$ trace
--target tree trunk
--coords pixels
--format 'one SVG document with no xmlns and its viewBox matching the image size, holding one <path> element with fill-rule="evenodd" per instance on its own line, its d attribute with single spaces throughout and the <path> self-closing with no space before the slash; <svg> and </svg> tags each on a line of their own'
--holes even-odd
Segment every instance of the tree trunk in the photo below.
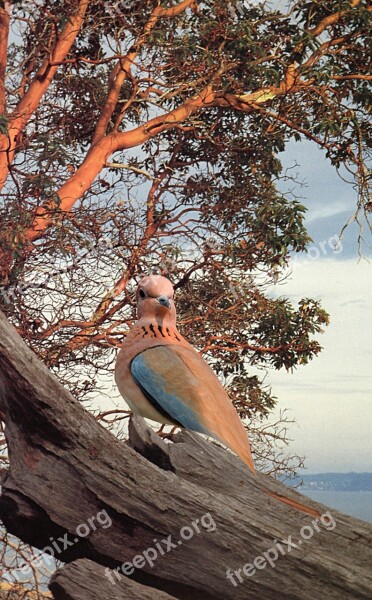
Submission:
<svg viewBox="0 0 372 600">
<path fill-rule="evenodd" d="M 131 418 L 129 443 L 122 443 L 101 426 L 59 383 L 27 347 L 4 316 L 0 314 L 0 408 L 9 446 L 10 468 L 3 476 L 0 515 L 8 530 L 26 542 L 51 553 L 67 564 L 53 576 L 50 587 L 56 599 L 130 598 L 179 599 L 310 599 L 366 599 L 372 597 L 371 542 L 372 526 L 314 502 L 265 475 L 254 476 L 240 460 L 227 451 L 195 434 L 181 432 L 173 443 L 164 443 L 139 417 Z M 320 518 L 309 517 L 264 495 L 262 487 L 306 504 L 320 513 Z"/>
</svg>

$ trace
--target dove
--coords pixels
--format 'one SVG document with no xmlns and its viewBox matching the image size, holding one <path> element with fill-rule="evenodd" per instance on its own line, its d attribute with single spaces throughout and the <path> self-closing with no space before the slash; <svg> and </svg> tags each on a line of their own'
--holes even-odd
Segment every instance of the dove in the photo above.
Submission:
<svg viewBox="0 0 372 600">
<path fill-rule="evenodd" d="M 246 430 L 222 384 L 210 366 L 177 329 L 173 286 L 168 278 L 158 275 L 147 275 L 140 281 L 136 292 L 138 320 L 130 330 L 119 351 L 115 369 L 115 380 L 120 393 L 134 413 L 158 422 L 175 425 L 212 437 L 229 448 L 255 473 L 250 444 Z M 262 490 L 268 495 L 299 510 L 315 516 L 317 512 L 296 502 L 266 490 Z"/>
<path fill-rule="evenodd" d="M 210 436 L 223 443 L 236 453 L 254 473 L 254 467 L 247 433 L 230 399 L 220 381 L 207 363 L 177 330 L 173 286 L 167 278 L 157 275 L 149 275 L 140 281 L 137 291 L 137 312 L 139 319 L 126 338 L 122 346 L 117 359 L 115 376 L 118 389 L 134 413 L 159 422 L 177 425 Z"/>
</svg>

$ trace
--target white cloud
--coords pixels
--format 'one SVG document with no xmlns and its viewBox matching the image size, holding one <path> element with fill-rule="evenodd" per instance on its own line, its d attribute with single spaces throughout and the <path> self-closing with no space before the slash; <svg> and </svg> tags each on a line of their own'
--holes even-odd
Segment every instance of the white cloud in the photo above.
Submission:
<svg viewBox="0 0 372 600">
<path fill-rule="evenodd" d="M 338 261 L 330 259 L 307 261 L 297 266 L 291 279 L 284 285 L 276 287 L 272 292 L 276 295 L 287 295 L 295 304 L 301 297 L 310 297 L 321 300 L 324 308 L 330 313 L 331 323 L 324 334 L 318 337 L 323 349 L 322 353 L 308 365 L 298 368 L 293 374 L 282 372 L 269 373 L 274 392 L 279 398 L 279 408 L 290 408 L 299 426 L 293 427 L 289 435 L 294 439 L 292 450 L 307 456 L 306 466 L 312 471 L 325 471 L 371 470 L 372 444 L 372 370 L 370 333 L 372 329 L 371 266 L 367 261 Z"/>
<path fill-rule="evenodd" d="M 328 205 L 324 205 L 312 210 L 307 219 L 307 224 L 312 223 L 317 220 L 332 217 L 343 214 L 349 216 L 352 211 L 353 204 L 352 203 L 354 199 L 351 199 L 347 196 L 343 196 L 345 197 L 341 198 L 337 207 L 334 206 L 334 204 Z M 347 219 L 345 215 L 345 223 Z"/>
</svg>

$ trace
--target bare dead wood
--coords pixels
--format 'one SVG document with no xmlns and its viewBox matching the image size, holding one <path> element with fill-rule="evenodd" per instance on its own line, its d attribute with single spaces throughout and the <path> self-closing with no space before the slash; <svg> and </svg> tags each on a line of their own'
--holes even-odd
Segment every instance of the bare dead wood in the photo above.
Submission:
<svg viewBox="0 0 372 600">
<path fill-rule="evenodd" d="M 370 571 L 372 526 L 314 502 L 264 475 L 255 476 L 232 454 L 194 434 L 181 433 L 173 444 L 162 441 L 138 417 L 131 420 L 129 444 L 120 442 L 101 426 L 59 383 L 27 347 L 4 316 L 0 314 L 0 411 L 5 422 L 11 468 L 3 477 L 0 515 L 8 530 L 41 549 L 67 534 L 73 543 L 59 553 L 57 558 L 69 563 L 78 559 L 89 559 L 95 563 L 97 576 L 103 573 L 101 567 L 116 568 L 155 545 L 154 538 L 158 541 L 171 537 L 177 546 L 156 558 L 152 567 L 148 563 L 135 570 L 132 576 L 139 584 L 153 587 L 153 599 L 160 589 L 177 598 L 267 600 L 276 598 L 291 599 L 346 599 L 371 598 L 372 578 Z M 324 513 L 329 509 L 337 525 L 332 530 L 321 527 L 308 540 L 300 539 L 301 528 L 307 526 L 307 534 L 313 530 L 312 519 L 263 495 L 262 486 L 305 503 Z M 56 598 L 73 598 L 77 585 L 81 587 L 80 600 L 92 598 L 89 583 L 85 578 L 87 563 L 80 561 L 61 570 L 54 578 L 51 587 Z M 235 587 L 226 577 L 226 569 L 240 569 L 281 541 L 284 548 L 289 535 L 297 545 L 278 557 L 274 569 L 268 565 L 249 577 L 242 574 L 243 582 Z M 188 540 L 182 539 L 180 531 L 208 512 L 216 525 L 213 531 L 203 527 Z M 77 529 L 103 510 L 110 516 L 112 526 L 91 528 L 86 536 L 76 536 Z M 106 593 L 100 597 L 113 597 L 115 587 L 105 575 Z M 139 587 L 126 597 L 143 598 L 143 590 Z M 75 588 L 63 590 L 72 571 Z M 121 574 L 123 586 L 132 584 Z"/>
<path fill-rule="evenodd" d="M 96 563 L 86 559 L 80 559 L 69 564 L 56 572 L 51 581 L 50 588 L 55 598 L 63 600 L 81 600 L 82 597 L 86 600 L 96 600 L 99 598 L 106 600 L 108 597 L 108 586 L 104 568 Z M 174 600 L 175 597 L 161 591 L 145 586 L 126 577 L 110 588 L 110 600 L 123 600 L 123 598 L 141 600 Z"/>
</svg>

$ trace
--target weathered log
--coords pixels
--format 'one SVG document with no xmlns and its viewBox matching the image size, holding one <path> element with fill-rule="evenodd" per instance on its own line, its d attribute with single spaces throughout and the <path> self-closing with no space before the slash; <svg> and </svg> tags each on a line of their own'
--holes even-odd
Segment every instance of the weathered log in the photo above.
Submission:
<svg viewBox="0 0 372 600">
<path fill-rule="evenodd" d="M 159 590 L 145 586 L 126 577 L 111 587 L 108 595 L 108 583 L 105 574 L 105 569 L 100 565 L 87 559 L 81 559 L 66 565 L 63 569 L 59 569 L 53 576 L 50 584 L 50 588 L 55 598 L 63 600 L 95 600 L 99 599 L 106 600 L 121 600 L 125 599 L 148 600 L 175 600 L 175 597 Z"/>
<path fill-rule="evenodd" d="M 194 434 L 183 432 L 171 444 L 159 439 L 138 416 L 131 420 L 129 444 L 121 442 L 99 424 L 59 383 L 27 347 L 4 317 L 0 315 L 0 406 L 9 446 L 10 470 L 3 476 L 0 516 L 10 532 L 41 549 L 46 547 L 65 563 L 87 558 L 97 564 L 97 576 L 105 573 L 107 598 L 113 597 L 117 584 L 132 585 L 130 598 L 142 598 L 144 591 L 132 582 L 153 588 L 153 599 L 160 589 L 177 598 L 267 600 L 276 598 L 291 599 L 345 599 L 370 598 L 372 594 L 371 551 L 372 526 L 319 504 L 265 475 L 254 476 L 234 455 Z M 54 576 L 51 588 L 56 598 L 75 597 L 77 586 L 81 587 L 80 600 L 92 597 L 86 577 L 86 562 L 79 561 Z M 261 491 L 263 487 L 311 506 L 325 517 L 317 521 L 270 498 Z M 72 568 L 74 573 L 74 590 L 64 591 L 64 587 Z M 227 569 L 237 570 L 232 581 L 227 576 Z M 126 566 L 134 560 L 136 568 Z"/>
</svg>

